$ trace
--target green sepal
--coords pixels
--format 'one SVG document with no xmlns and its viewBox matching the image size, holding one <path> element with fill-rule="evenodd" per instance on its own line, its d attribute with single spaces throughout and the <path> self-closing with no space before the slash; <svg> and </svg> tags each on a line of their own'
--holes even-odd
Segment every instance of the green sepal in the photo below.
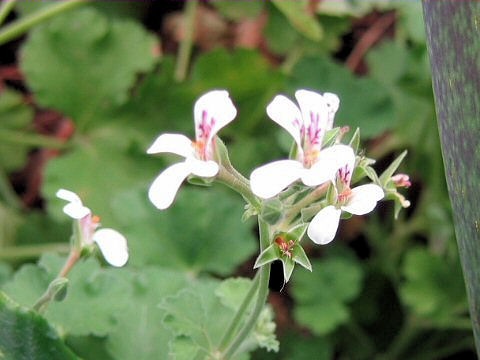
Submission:
<svg viewBox="0 0 480 360">
<path fill-rule="evenodd" d="M 361 129 L 357 128 L 351 139 L 349 143 L 349 146 L 353 149 L 355 154 L 357 154 L 359 148 L 360 142 L 360 130 Z"/>
<path fill-rule="evenodd" d="M 375 184 L 380 184 L 375 170 L 369 165 L 373 165 L 375 162 L 375 160 L 366 157 L 362 157 L 358 162 L 357 166 L 355 167 L 351 182 L 352 185 L 358 182 L 366 177 L 370 178 Z"/>
<path fill-rule="evenodd" d="M 312 272 L 312 266 L 303 248 L 300 244 L 296 244 L 292 251 L 292 257 L 293 261 L 297 263 L 303 267 L 311 272 Z"/>
<path fill-rule="evenodd" d="M 258 215 L 258 212 L 256 208 L 250 205 L 252 204 L 248 203 L 245 206 L 245 210 L 242 216 L 241 220 L 242 222 L 246 222 L 249 218 L 253 216 Z"/>
<path fill-rule="evenodd" d="M 317 204 L 301 210 L 301 219 L 304 223 L 308 223 L 322 208 L 326 206 L 326 204 Z"/>
<path fill-rule="evenodd" d="M 340 219 L 345 219 L 343 220 L 349 219 L 353 216 L 351 215 L 353 214 L 343 211 L 341 213 Z"/>
<path fill-rule="evenodd" d="M 410 203 L 402 194 L 398 193 L 396 189 L 394 190 L 386 191 L 385 200 L 393 200 L 394 202 L 394 218 L 397 219 L 400 212 L 402 208 L 408 208 L 410 205 Z"/>
<path fill-rule="evenodd" d="M 265 201 L 263 203 L 260 215 L 264 221 L 271 225 L 275 224 L 279 221 L 283 214 L 283 205 L 281 201 L 277 198 L 273 198 Z"/>
<path fill-rule="evenodd" d="M 278 249 L 277 244 L 273 243 L 264 250 L 257 258 L 254 265 L 254 269 L 255 269 L 272 262 L 280 258 Z"/>
<path fill-rule="evenodd" d="M 396 158 L 380 176 L 379 179 L 380 180 L 379 185 L 380 183 L 382 187 L 385 187 L 388 182 L 400 165 L 403 160 L 407 154 L 407 150 L 405 150 Z"/>
<path fill-rule="evenodd" d="M 214 180 L 214 177 L 207 178 L 199 177 L 198 177 L 194 175 L 190 175 L 187 179 L 188 183 L 195 185 L 209 187 L 211 186 Z"/>
<path fill-rule="evenodd" d="M 215 136 L 215 159 L 218 164 L 222 165 L 227 168 L 231 167 L 231 163 L 229 157 L 228 150 L 227 148 L 221 139 L 217 136 Z"/>
<path fill-rule="evenodd" d="M 337 138 L 340 133 L 341 128 L 340 127 L 336 127 L 327 131 L 324 136 L 322 143 L 322 148 L 331 146 L 335 144 Z"/>
<path fill-rule="evenodd" d="M 70 281 L 66 278 L 64 277 L 61 277 L 54 279 L 49 285 L 47 290 L 53 300 L 60 302 L 64 300 L 67 294 L 68 282 Z"/>
<path fill-rule="evenodd" d="M 292 240 L 296 243 L 300 242 L 302 239 L 305 233 L 308 226 L 308 224 L 306 223 L 301 223 L 288 230 L 288 231 L 285 235 L 286 239 L 288 240 Z"/>
<path fill-rule="evenodd" d="M 289 280 L 293 272 L 295 265 L 295 261 L 292 259 L 287 257 L 283 257 L 281 260 L 283 265 L 284 279 L 284 280 L 286 284 Z"/>
<path fill-rule="evenodd" d="M 337 196 L 338 196 L 336 187 L 332 184 L 330 184 L 328 188 L 326 196 L 327 202 L 327 204 L 335 204 L 337 200 Z"/>
<path fill-rule="evenodd" d="M 294 140 L 293 142 L 289 152 L 289 159 L 297 160 L 298 151 L 298 147 L 296 142 Z"/>
</svg>

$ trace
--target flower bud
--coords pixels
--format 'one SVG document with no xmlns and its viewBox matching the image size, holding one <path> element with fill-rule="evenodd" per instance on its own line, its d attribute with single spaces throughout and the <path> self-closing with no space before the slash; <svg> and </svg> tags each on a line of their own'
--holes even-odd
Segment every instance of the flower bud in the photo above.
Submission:
<svg viewBox="0 0 480 360">
<path fill-rule="evenodd" d="M 409 180 L 409 176 L 405 174 L 399 173 L 401 174 L 397 174 L 391 177 L 391 179 L 394 183 L 396 187 L 405 187 L 407 188 L 411 186 L 411 182 Z"/>
</svg>

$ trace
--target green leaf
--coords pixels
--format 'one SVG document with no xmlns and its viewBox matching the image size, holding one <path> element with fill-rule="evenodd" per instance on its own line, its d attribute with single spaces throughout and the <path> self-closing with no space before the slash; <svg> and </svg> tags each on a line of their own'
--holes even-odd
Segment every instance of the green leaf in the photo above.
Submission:
<svg viewBox="0 0 480 360">
<path fill-rule="evenodd" d="M 215 1 L 210 4 L 218 10 L 220 14 L 230 20 L 238 21 L 247 18 L 254 18 L 259 16 L 264 7 L 263 2 L 257 1 L 235 2 L 231 2 Z"/>
<path fill-rule="evenodd" d="M 407 150 L 405 150 L 392 162 L 384 172 L 380 175 L 379 180 L 383 187 L 386 187 L 387 183 L 393 175 L 400 165 L 403 160 L 407 154 Z"/>
<path fill-rule="evenodd" d="M 126 102 L 129 90 L 134 84 L 138 73 L 150 71 L 157 60 L 154 51 L 158 45 L 154 37 L 150 35 L 136 23 L 126 20 L 110 20 L 94 8 L 85 8 L 66 13 L 35 29 L 30 35 L 24 46 L 21 66 L 26 76 L 28 84 L 34 92 L 39 105 L 54 108 L 73 118 L 76 123 L 82 127 L 96 123 L 111 109 Z"/>
<path fill-rule="evenodd" d="M 287 18 L 293 27 L 302 34 L 308 38 L 315 41 L 321 40 L 323 34 L 323 30 L 320 24 L 313 15 L 309 14 L 307 9 L 308 1 L 297 0 L 293 2 L 277 1 L 272 2 Z"/>
<path fill-rule="evenodd" d="M 340 325 L 348 321 L 350 315 L 347 303 L 353 300 L 359 295 L 362 285 L 362 281 L 363 275 L 361 267 L 354 261 L 347 258 L 339 257 L 326 258 L 322 261 L 313 261 L 314 272 L 297 272 L 292 281 L 292 291 L 293 297 L 296 302 L 296 306 L 294 310 L 294 316 L 299 323 L 309 328 L 316 334 L 323 335 L 332 332 Z"/>
<path fill-rule="evenodd" d="M 175 296 L 168 297 L 160 303 L 160 308 L 166 311 L 166 315 L 163 323 L 177 335 L 176 341 L 171 342 L 171 352 L 187 354 L 193 359 L 202 359 L 215 354 L 224 331 L 235 311 L 240 305 L 250 286 L 250 281 L 246 279 L 230 279 L 220 283 L 215 280 L 205 280 L 191 284 L 189 288 L 181 291 Z M 261 345 L 274 350 L 276 348 L 274 334 L 275 326 L 272 321 L 272 313 L 265 307 L 253 332 L 241 346 L 243 352 L 252 350 Z"/>
<path fill-rule="evenodd" d="M 457 316 L 462 315 L 468 311 L 468 305 L 466 297 L 465 288 L 461 268 L 457 256 L 453 261 L 446 259 L 441 256 L 431 254 L 427 249 L 421 248 L 416 248 L 408 251 L 402 269 L 405 280 L 400 290 L 402 300 L 418 315 L 429 319 L 437 325 L 446 325 L 454 323 L 453 319 Z"/>
<path fill-rule="evenodd" d="M 392 99 L 384 87 L 377 80 L 367 77 L 357 78 L 346 68 L 325 57 L 306 57 L 297 63 L 293 69 L 291 78 L 288 85 L 289 89 L 293 92 L 300 88 L 309 88 L 321 92 L 332 92 L 338 95 L 342 101 L 336 116 L 336 125 L 341 126 L 347 125 L 351 128 L 361 128 L 363 136 L 369 138 L 380 134 L 386 130 L 393 128 L 396 124 Z"/>
<path fill-rule="evenodd" d="M 30 310 L 25 309 L 16 304 L 4 294 L 0 292 L 0 358 L 8 360 L 57 360 L 78 359 L 66 346 L 59 337 L 55 330 L 48 324 L 46 320 L 36 313 Z"/>
<path fill-rule="evenodd" d="M 256 240 L 247 226 L 241 222 L 243 203 L 240 197 L 233 197 L 217 188 L 192 188 L 184 187 L 180 189 L 174 204 L 168 210 L 159 211 L 149 202 L 146 189 L 135 189 L 121 194 L 113 201 L 116 223 L 128 239 L 131 257 L 129 262 L 133 265 L 155 264 L 178 269 L 183 269 L 192 273 L 198 273 L 202 271 L 209 271 L 224 275 L 228 274 L 252 255 L 256 248 Z M 218 214 L 223 214 L 220 222 Z"/>
<path fill-rule="evenodd" d="M 89 136 L 88 143 L 50 161 L 46 169 L 45 178 L 45 183 L 42 190 L 44 196 L 48 201 L 48 211 L 55 219 L 68 220 L 62 210 L 66 203 L 55 196 L 58 189 L 63 188 L 76 192 L 80 197 L 85 205 L 92 209 L 93 213 L 101 217 L 103 226 L 115 227 L 112 200 L 118 193 L 139 185 L 145 185 L 150 183 L 158 173 L 161 163 L 153 157 L 147 155 L 134 147 L 135 143 L 123 134 L 131 129 L 107 127 L 109 128 L 99 128 Z"/>
<path fill-rule="evenodd" d="M 28 152 L 31 148 L 31 145 L 15 141 L 12 137 L 13 133 L 18 134 L 18 137 L 28 133 L 32 124 L 33 116 L 33 109 L 24 102 L 22 94 L 6 88 L 0 94 L 0 163 L 4 171 L 8 173 L 13 170 L 17 170 L 25 164 Z"/>
</svg>

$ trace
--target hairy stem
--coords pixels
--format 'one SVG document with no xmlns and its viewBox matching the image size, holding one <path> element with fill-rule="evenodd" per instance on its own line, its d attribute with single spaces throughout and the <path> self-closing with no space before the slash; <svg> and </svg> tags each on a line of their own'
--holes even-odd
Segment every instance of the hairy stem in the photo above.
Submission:
<svg viewBox="0 0 480 360">
<path fill-rule="evenodd" d="M 259 271 L 259 287 L 256 302 L 253 310 L 246 322 L 232 342 L 228 347 L 224 353 L 222 359 L 228 360 L 234 356 L 236 352 L 251 332 L 255 325 L 268 297 L 268 287 L 270 275 L 270 263 L 261 267 Z M 270 243 L 270 233 L 268 224 L 259 218 L 258 220 L 259 224 L 260 240 L 260 252 L 264 250 Z"/>
<path fill-rule="evenodd" d="M 326 182 L 314 190 L 290 208 L 285 217 L 284 224 L 288 225 L 296 218 L 303 208 L 305 208 L 323 196 L 326 192 L 330 183 Z"/>
<path fill-rule="evenodd" d="M 0 45 L 1 45 L 17 37 L 22 35 L 34 26 L 54 16 L 78 6 L 87 4 L 89 1 L 76 1 L 71 0 L 67 1 L 61 1 L 56 4 L 44 8 L 30 15 L 24 17 L 4 27 L 0 32 Z"/>
<path fill-rule="evenodd" d="M 175 79 L 179 82 L 183 81 L 186 77 L 191 53 L 193 44 L 193 36 L 195 25 L 195 19 L 196 13 L 197 1 L 188 1 L 185 3 L 184 26 L 184 35 L 182 40 L 180 46 L 175 73 Z"/>
<path fill-rule="evenodd" d="M 224 351 L 234 334 L 243 319 L 246 310 L 253 299 L 258 290 L 259 281 L 260 275 L 259 277 L 259 272 L 257 272 L 252 282 L 249 290 L 242 302 L 230 324 L 221 341 L 219 347 L 219 351 Z"/>
<path fill-rule="evenodd" d="M 65 278 L 76 263 L 80 257 L 80 251 L 74 248 L 70 253 L 64 265 L 55 279 L 51 283 L 51 284 L 56 280 L 61 278 Z M 43 313 L 46 309 L 48 305 L 53 299 L 55 293 L 51 291 L 51 287 L 49 286 L 45 293 L 36 301 L 32 308 L 39 313 Z"/>
<path fill-rule="evenodd" d="M 252 192 L 249 185 L 248 181 L 235 170 L 231 168 L 229 172 L 225 167 L 221 166 L 218 174 L 216 180 L 228 186 L 240 194 L 258 211 L 260 210 L 261 204 L 259 200 Z"/>
</svg>

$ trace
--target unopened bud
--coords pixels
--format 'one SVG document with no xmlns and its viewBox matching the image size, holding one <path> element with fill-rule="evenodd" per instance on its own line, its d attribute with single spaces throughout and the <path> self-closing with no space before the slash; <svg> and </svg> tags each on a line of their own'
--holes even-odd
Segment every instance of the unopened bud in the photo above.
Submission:
<svg viewBox="0 0 480 360">
<path fill-rule="evenodd" d="M 393 181 L 397 188 L 398 187 L 405 187 L 407 188 L 411 186 L 411 183 L 409 179 L 409 176 L 405 174 L 397 174 L 393 176 L 392 176 L 391 180 Z"/>
</svg>

